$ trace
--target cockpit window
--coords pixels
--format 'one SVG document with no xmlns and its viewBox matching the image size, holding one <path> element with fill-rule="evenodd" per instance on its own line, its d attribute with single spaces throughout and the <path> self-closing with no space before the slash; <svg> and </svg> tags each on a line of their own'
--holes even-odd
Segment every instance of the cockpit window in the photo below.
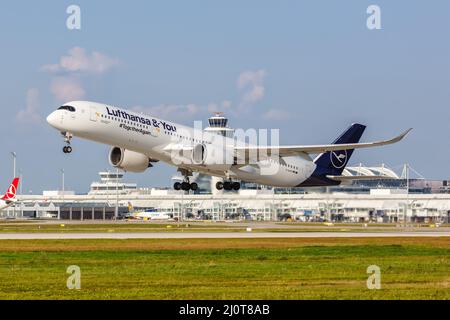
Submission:
<svg viewBox="0 0 450 320">
<path fill-rule="evenodd" d="M 77 110 L 72 106 L 62 106 L 57 109 L 59 110 L 67 110 L 71 112 L 75 112 Z"/>
</svg>

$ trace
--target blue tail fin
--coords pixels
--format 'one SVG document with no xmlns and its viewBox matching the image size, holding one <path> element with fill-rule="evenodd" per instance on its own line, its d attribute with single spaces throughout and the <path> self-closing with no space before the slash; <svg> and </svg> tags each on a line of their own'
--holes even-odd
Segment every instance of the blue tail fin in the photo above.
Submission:
<svg viewBox="0 0 450 320">
<path fill-rule="evenodd" d="M 317 157 L 314 161 L 317 166 L 315 174 L 322 175 L 341 175 L 352 154 L 354 150 L 352 149 L 350 150 L 343 150 L 323 153 Z M 349 128 L 338 137 L 332 144 L 358 143 L 366 127 L 366 126 L 359 124 L 352 124 Z"/>
</svg>

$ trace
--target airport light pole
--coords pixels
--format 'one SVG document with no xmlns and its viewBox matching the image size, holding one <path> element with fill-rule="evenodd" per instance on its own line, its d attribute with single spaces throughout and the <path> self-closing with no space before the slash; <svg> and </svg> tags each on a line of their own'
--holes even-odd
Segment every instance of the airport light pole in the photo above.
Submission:
<svg viewBox="0 0 450 320">
<path fill-rule="evenodd" d="M 16 176 L 16 162 L 17 156 L 16 152 L 11 152 L 11 154 L 13 158 L 13 178 L 17 177 Z M 13 208 L 13 212 L 15 219 L 16 217 L 16 208 L 14 204 Z"/>
<path fill-rule="evenodd" d="M 21 169 L 19 169 L 19 174 L 20 184 L 19 182 L 20 186 L 19 188 L 20 192 L 19 190 L 20 195 L 22 195 L 23 189 L 23 173 Z"/>
<path fill-rule="evenodd" d="M 62 179 L 62 194 L 64 197 L 65 187 L 65 172 L 64 168 L 61 169 Z"/>
<path fill-rule="evenodd" d="M 17 156 L 16 152 L 11 152 L 11 154 L 13 158 L 13 178 L 17 177 L 16 176 L 16 162 Z"/>
<path fill-rule="evenodd" d="M 272 215 L 271 219 L 272 221 L 276 221 L 277 219 L 276 211 L 277 211 L 275 207 L 275 194 L 273 188 L 272 191 Z"/>
<path fill-rule="evenodd" d="M 407 224 L 407 216 L 409 209 L 409 164 L 407 164 L 405 165 L 406 173 L 406 201 L 407 205 L 406 206 L 406 210 L 404 220 L 405 228 Z"/>
<path fill-rule="evenodd" d="M 61 196 L 62 202 L 63 204 L 61 205 L 64 205 L 64 201 L 65 185 L 65 172 L 64 168 L 61 169 L 62 179 L 62 191 Z M 62 219 L 61 218 L 61 212 L 60 214 L 61 209 L 59 209 L 58 214 L 58 220 Z"/>
</svg>

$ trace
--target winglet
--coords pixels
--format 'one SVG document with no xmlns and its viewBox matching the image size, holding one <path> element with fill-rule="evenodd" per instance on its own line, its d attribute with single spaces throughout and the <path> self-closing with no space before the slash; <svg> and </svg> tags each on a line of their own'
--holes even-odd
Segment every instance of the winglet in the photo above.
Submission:
<svg viewBox="0 0 450 320">
<path fill-rule="evenodd" d="M 401 140 L 407 136 L 413 129 L 414 128 L 410 128 L 408 129 L 398 136 L 390 140 L 393 143 L 397 142 Z"/>
</svg>

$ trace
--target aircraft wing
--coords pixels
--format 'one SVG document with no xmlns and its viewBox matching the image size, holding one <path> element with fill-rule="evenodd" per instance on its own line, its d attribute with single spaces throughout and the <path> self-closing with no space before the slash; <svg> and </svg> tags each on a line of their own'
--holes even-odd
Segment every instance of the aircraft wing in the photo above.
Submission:
<svg viewBox="0 0 450 320">
<path fill-rule="evenodd" d="M 360 143 L 338 144 L 315 145 L 281 146 L 238 146 L 234 148 L 238 156 L 245 156 L 246 160 L 251 155 L 259 156 L 264 155 L 269 155 L 273 154 L 281 156 L 294 156 L 304 154 L 317 154 L 332 151 L 366 148 L 392 144 L 402 140 L 412 129 L 412 127 L 401 134 L 391 139 L 372 142 Z"/>
</svg>

